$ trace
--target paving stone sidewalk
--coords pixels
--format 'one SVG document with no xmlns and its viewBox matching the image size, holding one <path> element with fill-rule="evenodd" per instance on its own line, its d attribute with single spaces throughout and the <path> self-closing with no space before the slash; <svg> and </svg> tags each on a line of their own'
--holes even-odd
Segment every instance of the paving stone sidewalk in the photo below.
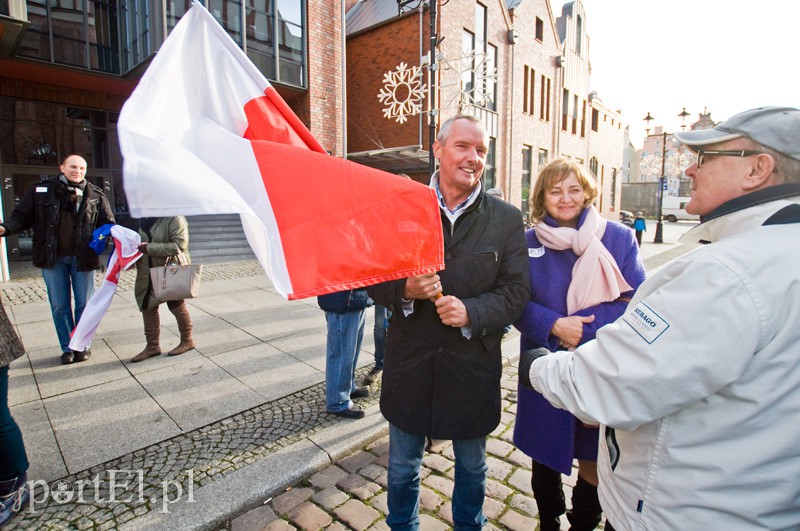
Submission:
<svg viewBox="0 0 800 531">
<path fill-rule="evenodd" d="M 385 518 L 388 513 L 386 497 L 388 454 L 388 435 L 345 457 L 271 499 L 265 501 L 263 505 L 227 522 L 219 530 L 241 531 L 328 530 L 387 530 Z M 517 404 L 517 370 L 513 363 L 505 367 L 502 379 L 502 412 L 500 424 L 487 439 L 487 494 L 483 509 L 490 523 L 485 529 L 534 530 L 538 524 L 538 509 L 531 490 L 531 459 L 513 445 L 513 427 Z M 443 441 L 436 444 L 424 457 L 421 472 L 420 513 L 421 529 L 425 531 L 447 530 L 452 528 L 451 498 L 454 484 L 454 457 L 450 441 Z M 565 479 L 565 499 L 570 501 L 572 489 L 577 479 L 577 467 L 571 476 Z M 562 516 L 562 529 L 569 529 L 567 518 Z"/>
</svg>

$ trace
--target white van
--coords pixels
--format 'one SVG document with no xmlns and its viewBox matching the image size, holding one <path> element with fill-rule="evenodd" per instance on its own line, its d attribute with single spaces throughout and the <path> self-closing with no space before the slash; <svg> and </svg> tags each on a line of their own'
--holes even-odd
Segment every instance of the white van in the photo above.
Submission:
<svg viewBox="0 0 800 531">
<path fill-rule="evenodd" d="M 684 197 L 664 196 L 663 201 L 662 213 L 663 219 L 673 223 L 679 220 L 688 220 L 699 221 L 699 216 L 687 213 L 685 209 L 686 204 L 690 201 L 691 197 Z"/>
</svg>

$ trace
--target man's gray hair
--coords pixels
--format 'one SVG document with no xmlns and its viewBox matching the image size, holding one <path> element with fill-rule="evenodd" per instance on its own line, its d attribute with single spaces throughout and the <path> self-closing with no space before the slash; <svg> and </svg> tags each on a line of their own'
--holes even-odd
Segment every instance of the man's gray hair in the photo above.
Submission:
<svg viewBox="0 0 800 531">
<path fill-rule="evenodd" d="M 796 183 L 800 182 L 800 161 L 782 154 L 751 139 L 744 137 L 750 145 L 749 147 L 754 150 L 761 151 L 772 156 L 775 162 L 774 172 L 777 176 L 777 184 L 790 183 Z"/>
<path fill-rule="evenodd" d="M 766 153 L 770 154 L 775 159 L 775 171 L 778 175 L 781 183 L 800 183 L 800 161 L 784 155 L 762 145 L 758 146 Z"/>
<path fill-rule="evenodd" d="M 461 119 L 467 120 L 480 125 L 483 130 L 485 135 L 488 136 L 485 126 L 481 120 L 475 116 L 463 114 L 459 114 L 450 118 L 443 123 L 437 135 L 436 140 L 441 144 L 445 144 L 450 133 L 454 122 Z"/>
</svg>

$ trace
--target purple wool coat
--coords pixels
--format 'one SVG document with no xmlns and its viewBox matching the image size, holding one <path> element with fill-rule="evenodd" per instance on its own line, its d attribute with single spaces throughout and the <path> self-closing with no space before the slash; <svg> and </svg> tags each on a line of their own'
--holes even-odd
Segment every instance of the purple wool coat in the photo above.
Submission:
<svg viewBox="0 0 800 531">
<path fill-rule="evenodd" d="M 514 436 L 514 444 L 536 462 L 565 474 L 570 474 L 573 459 L 597 460 L 599 429 L 586 427 L 569 412 L 555 408 L 538 392 L 519 386 Z M 573 267 L 578 257 L 571 249 L 559 251 L 546 248 L 539 241 L 533 229 L 527 229 L 526 236 L 529 252 L 529 269 L 531 284 L 531 298 L 521 316 L 513 325 L 521 332 L 521 351 L 541 347 L 554 351 L 558 350 L 558 339 L 549 333 L 556 320 L 567 315 L 566 299 Z M 628 299 L 645 279 L 645 272 L 633 231 L 620 223 L 609 221 L 601 241 L 615 259 L 623 276 L 634 289 L 621 295 Z M 596 319 L 591 323 L 585 324 L 581 344 L 594 339 L 598 329 L 620 317 L 627 306 L 626 301 L 604 303 L 577 311 L 575 315 L 587 316 L 593 314 Z M 579 220 L 579 227 L 583 223 L 587 211 L 583 210 Z M 549 216 L 544 219 L 549 225 L 558 226 Z"/>
</svg>

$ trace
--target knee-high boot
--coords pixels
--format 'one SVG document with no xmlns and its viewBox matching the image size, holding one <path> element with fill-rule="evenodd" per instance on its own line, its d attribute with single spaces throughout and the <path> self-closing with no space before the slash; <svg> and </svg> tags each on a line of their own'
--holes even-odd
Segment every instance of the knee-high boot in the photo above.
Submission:
<svg viewBox="0 0 800 531">
<path fill-rule="evenodd" d="M 567 517 L 571 524 L 570 531 L 589 531 L 595 529 L 601 520 L 602 514 L 602 509 L 598 499 L 597 487 L 589 483 L 579 476 L 576 485 L 573 490 L 572 497 L 572 508 L 567 513 Z"/>
<path fill-rule="evenodd" d="M 533 460 L 531 485 L 533 490 L 533 494 L 539 510 L 539 531 L 557 531 L 561 528 L 559 518 L 566 510 L 565 502 L 560 473 Z"/>
<path fill-rule="evenodd" d="M 152 309 L 142 311 L 145 337 L 147 343 L 145 349 L 134 357 L 131 362 L 139 362 L 161 354 L 160 343 L 160 320 L 158 310 L 158 306 Z"/>
<path fill-rule="evenodd" d="M 192 336 L 192 321 L 188 310 L 188 306 L 185 302 L 170 310 L 176 318 L 180 334 L 180 341 L 179 345 L 170 351 L 168 355 L 173 356 L 182 354 L 195 348 L 195 343 Z"/>
</svg>

